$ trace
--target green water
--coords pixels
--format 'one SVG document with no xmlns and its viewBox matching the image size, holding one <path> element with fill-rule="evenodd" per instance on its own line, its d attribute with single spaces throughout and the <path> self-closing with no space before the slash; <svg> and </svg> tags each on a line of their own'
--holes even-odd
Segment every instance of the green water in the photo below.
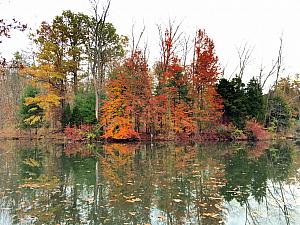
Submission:
<svg viewBox="0 0 300 225">
<path fill-rule="evenodd" d="M 176 144 L 172 143 L 85 145 L 74 144 L 66 146 L 52 143 L 0 142 L 0 225 L 19 224 L 109 224 L 113 225 L 126 224 L 174 224 L 229 225 L 256 224 L 271 225 L 288 224 L 300 224 L 300 149 L 292 143 L 282 142 L 250 144 Z"/>
</svg>

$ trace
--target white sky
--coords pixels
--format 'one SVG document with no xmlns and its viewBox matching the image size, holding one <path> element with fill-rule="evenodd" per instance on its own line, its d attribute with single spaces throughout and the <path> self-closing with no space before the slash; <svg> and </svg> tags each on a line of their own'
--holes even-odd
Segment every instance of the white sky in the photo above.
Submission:
<svg viewBox="0 0 300 225">
<path fill-rule="evenodd" d="M 144 23 L 146 27 L 146 38 L 148 39 L 151 62 L 159 57 L 159 44 L 157 24 L 167 24 L 169 19 L 183 22 L 180 30 L 192 37 L 195 33 L 196 29 L 203 28 L 214 41 L 216 46 L 216 52 L 220 59 L 221 66 L 226 66 L 225 74 L 228 78 L 233 72 L 238 62 L 237 48 L 246 43 L 254 48 L 250 62 L 245 73 L 247 78 L 258 75 L 261 64 L 265 65 L 267 70 L 271 63 L 276 58 L 279 46 L 279 38 L 283 33 L 283 61 L 286 75 L 300 73 L 300 31 L 298 26 L 300 19 L 300 1 L 295 0 L 184 0 L 112 0 L 108 20 L 114 24 L 120 34 L 131 36 L 131 25 L 135 22 L 137 34 L 141 29 Z M 61 14 L 62 10 L 69 9 L 76 12 L 80 11 L 91 15 L 91 7 L 88 0 L 0 0 L 0 16 L 6 19 L 15 18 L 26 23 L 34 29 L 44 20 L 50 22 L 57 15 Z M 14 37 L 3 42 L 0 50 L 4 56 L 9 57 L 12 52 L 22 49 L 26 49 L 27 43 L 24 39 L 24 35 L 14 33 Z"/>
</svg>

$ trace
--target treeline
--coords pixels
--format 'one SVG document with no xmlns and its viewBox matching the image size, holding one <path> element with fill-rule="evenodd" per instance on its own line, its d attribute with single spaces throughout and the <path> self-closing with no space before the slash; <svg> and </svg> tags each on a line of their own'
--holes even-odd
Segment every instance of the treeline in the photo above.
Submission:
<svg viewBox="0 0 300 225">
<path fill-rule="evenodd" d="M 225 79 L 222 73 L 213 41 L 204 30 L 198 30 L 194 39 L 189 57 L 186 46 L 183 54 L 179 55 L 178 47 L 181 43 L 178 28 L 171 24 L 165 29 L 160 29 L 160 60 L 150 69 L 145 51 L 134 42 L 129 49 L 129 38 L 118 34 L 113 25 L 106 21 L 107 7 L 100 18 L 97 13 L 93 16 L 67 11 L 55 17 L 51 23 L 42 22 L 38 30 L 29 37 L 34 41 L 37 51 L 31 54 L 33 60 L 29 60 L 20 54 L 16 54 L 15 59 L 10 63 L 2 64 L 0 84 L 6 92 L 1 99 L 1 127 L 12 126 L 12 121 L 22 128 L 33 129 L 63 130 L 70 139 L 99 138 L 118 140 L 128 140 L 144 138 L 152 138 L 168 140 L 193 138 L 198 139 L 261 139 L 267 136 L 266 130 L 277 132 L 285 131 L 290 127 L 292 118 L 298 118 L 299 89 L 297 79 L 293 80 L 289 78 L 279 79 L 265 96 L 262 91 L 262 82 L 260 77 L 251 79 L 247 85 L 243 84 L 241 73 L 232 79 Z"/>
</svg>

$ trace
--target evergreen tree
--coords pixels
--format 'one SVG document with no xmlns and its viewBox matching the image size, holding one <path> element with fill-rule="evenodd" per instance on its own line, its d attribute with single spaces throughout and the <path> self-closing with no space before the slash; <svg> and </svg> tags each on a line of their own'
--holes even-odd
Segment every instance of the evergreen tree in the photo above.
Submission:
<svg viewBox="0 0 300 225">
<path fill-rule="evenodd" d="M 233 124 L 239 128 L 243 128 L 245 125 L 245 123 L 247 115 L 246 94 L 245 89 L 245 85 L 239 77 L 235 77 L 230 81 L 224 78 L 221 79 L 217 87 L 217 92 L 222 96 L 224 103 L 224 122 L 233 122 Z"/>
<path fill-rule="evenodd" d="M 72 124 L 78 126 L 83 123 L 84 124 L 92 124 L 96 123 L 95 110 L 96 99 L 95 98 L 94 91 L 91 89 L 85 89 L 87 90 L 82 89 L 81 88 L 75 96 L 75 99 L 71 117 L 70 120 Z"/>
<path fill-rule="evenodd" d="M 77 126 L 79 126 L 81 123 L 81 118 L 79 108 L 77 105 L 75 105 L 72 111 L 71 124 Z"/>
<path fill-rule="evenodd" d="M 247 85 L 246 92 L 246 97 L 247 115 L 251 118 L 256 118 L 256 120 L 262 123 L 264 119 L 264 100 L 263 96 L 262 89 L 258 81 L 258 80 L 253 77 L 249 82 Z"/>
<path fill-rule="evenodd" d="M 69 125 L 70 125 L 71 121 L 72 114 L 71 110 L 70 105 L 71 104 L 67 103 L 63 110 L 61 121 L 62 127 L 64 128 Z"/>
</svg>

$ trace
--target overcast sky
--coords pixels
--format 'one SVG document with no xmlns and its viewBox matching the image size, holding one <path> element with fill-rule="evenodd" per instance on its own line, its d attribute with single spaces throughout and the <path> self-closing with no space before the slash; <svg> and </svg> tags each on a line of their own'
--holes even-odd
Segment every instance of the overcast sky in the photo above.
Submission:
<svg viewBox="0 0 300 225">
<path fill-rule="evenodd" d="M 147 0 L 112 0 L 108 20 L 114 24 L 120 34 L 131 35 L 132 23 L 136 24 L 137 33 L 144 24 L 146 28 L 146 37 L 149 43 L 150 57 L 152 62 L 159 57 L 157 24 L 167 24 L 170 19 L 182 22 L 181 31 L 192 37 L 197 29 L 204 28 L 208 34 L 215 42 L 217 55 L 219 56 L 221 65 L 226 67 L 225 73 L 227 77 L 232 73 L 238 62 L 237 48 L 246 43 L 254 48 L 248 68 L 245 73 L 248 78 L 259 73 L 260 64 L 265 65 L 267 70 L 272 61 L 276 58 L 279 46 L 279 38 L 283 33 L 283 50 L 285 73 L 292 75 L 300 72 L 300 31 L 298 26 L 300 19 L 300 1 L 296 0 L 205 0 Z M 50 21 L 64 10 L 68 9 L 91 14 L 91 7 L 88 0 L 0 0 L 0 17 L 7 19 L 15 18 L 26 23 L 32 28 L 36 28 L 42 20 Z M 27 47 L 23 35 L 15 34 L 12 38 L 3 42 L 0 50 L 5 57 L 10 53 Z"/>
</svg>

